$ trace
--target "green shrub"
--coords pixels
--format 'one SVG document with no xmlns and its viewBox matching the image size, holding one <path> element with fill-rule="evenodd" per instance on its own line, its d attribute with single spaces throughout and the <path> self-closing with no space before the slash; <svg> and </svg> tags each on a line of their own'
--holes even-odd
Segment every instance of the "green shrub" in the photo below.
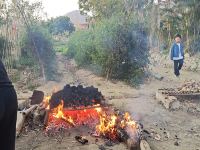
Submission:
<svg viewBox="0 0 200 150">
<path fill-rule="evenodd" d="M 190 49 L 189 53 L 192 55 L 196 54 L 200 52 L 200 37 L 199 37 L 195 39 L 191 42 Z"/>
<path fill-rule="evenodd" d="M 114 16 L 110 18 L 102 20 L 94 25 L 93 27 L 88 30 L 75 32 L 70 38 L 68 42 L 68 48 L 67 57 L 74 58 L 79 66 L 87 66 L 91 68 L 98 68 L 101 72 L 102 75 L 108 78 L 118 79 L 126 81 L 132 84 L 138 84 L 141 80 L 143 76 L 144 70 L 148 61 L 148 51 L 147 34 L 144 25 L 138 22 L 136 23 L 134 22 L 134 18 L 129 21 L 124 19 L 124 17 Z M 98 66 L 96 67 L 90 67 L 92 66 Z"/>
<path fill-rule="evenodd" d="M 68 50 L 68 47 L 64 45 L 65 46 L 61 45 L 59 46 L 55 46 L 55 51 L 58 52 L 63 53 L 61 54 L 66 54 Z"/>
<path fill-rule="evenodd" d="M 21 45 L 22 55 L 20 61 L 21 65 L 25 66 L 34 67 L 32 66 L 37 66 L 41 65 L 38 62 L 38 56 L 36 55 L 36 51 L 38 52 L 40 59 L 41 60 L 45 70 L 45 74 L 47 78 L 47 79 L 52 80 L 54 79 L 54 76 L 56 72 L 56 70 L 55 52 L 53 48 L 53 44 L 51 36 L 48 31 L 48 30 L 41 27 L 35 26 L 28 31 L 29 32 L 24 33 L 24 35 L 21 40 Z"/>
<path fill-rule="evenodd" d="M 76 61 L 78 65 L 83 66 L 87 65 L 92 63 L 92 54 L 94 51 L 94 46 L 92 42 L 93 42 L 92 37 L 92 33 L 89 29 L 89 31 L 78 31 L 74 34 L 72 34 L 72 35 L 68 42 L 68 52 L 65 54 L 70 58 L 75 58 Z"/>
</svg>

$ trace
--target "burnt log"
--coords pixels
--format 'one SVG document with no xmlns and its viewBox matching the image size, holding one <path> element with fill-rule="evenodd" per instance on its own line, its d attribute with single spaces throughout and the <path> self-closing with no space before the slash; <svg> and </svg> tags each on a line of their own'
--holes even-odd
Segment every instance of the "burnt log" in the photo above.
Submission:
<svg viewBox="0 0 200 150">
<path fill-rule="evenodd" d="M 39 104 L 43 101 L 44 97 L 44 92 L 36 90 L 34 90 L 32 96 L 31 98 L 30 96 L 31 101 L 31 105 Z"/>
<path fill-rule="evenodd" d="M 21 101 L 23 100 L 19 101 L 18 102 L 18 111 L 21 111 L 28 107 L 30 105 L 30 101 L 27 99 L 25 100 Z"/>
<path fill-rule="evenodd" d="M 125 130 L 121 128 L 120 127 L 117 131 L 117 132 L 119 139 L 118 138 L 119 142 L 125 142 L 126 143 L 129 138 L 129 136 L 126 131 L 127 130 Z"/>
<path fill-rule="evenodd" d="M 124 142 L 127 146 L 129 150 L 140 150 L 140 140 L 138 136 L 131 137 L 127 131 L 125 129 L 121 128 L 117 128 L 118 141 L 120 142 Z"/>
<path fill-rule="evenodd" d="M 60 103 L 62 99 L 64 102 L 64 107 L 70 107 L 77 106 L 75 107 L 82 106 L 90 106 L 103 103 L 103 101 L 105 101 L 104 97 L 102 96 L 101 92 L 98 91 L 98 89 L 93 87 L 94 86 L 89 87 L 85 87 L 85 89 L 82 85 L 74 86 L 66 85 L 63 90 L 57 92 L 53 94 L 50 100 L 50 107 L 51 109 L 57 107 Z"/>
<path fill-rule="evenodd" d="M 43 122 L 41 121 L 44 120 L 45 114 L 45 109 L 40 109 L 42 108 L 38 107 L 37 108 L 33 113 L 33 123 L 36 125 L 38 125 Z"/>
<path fill-rule="evenodd" d="M 47 126 L 48 124 L 49 119 L 50 109 L 45 109 L 45 114 L 44 121 L 44 125 Z"/>
<path fill-rule="evenodd" d="M 131 138 L 127 139 L 126 143 L 128 147 L 129 150 L 140 150 L 140 145 L 139 140 L 135 140 Z"/>
</svg>

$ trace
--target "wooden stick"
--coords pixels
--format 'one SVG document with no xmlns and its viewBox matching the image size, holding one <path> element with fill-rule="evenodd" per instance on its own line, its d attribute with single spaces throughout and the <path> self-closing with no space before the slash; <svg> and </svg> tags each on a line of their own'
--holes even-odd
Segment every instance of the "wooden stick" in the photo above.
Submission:
<svg viewBox="0 0 200 150">
<path fill-rule="evenodd" d="M 90 106 L 88 107 L 80 108 L 82 107 L 76 107 L 72 108 L 74 107 L 63 109 L 67 111 L 71 111 L 84 110 L 93 109 L 98 108 L 102 108 L 103 109 L 111 107 L 109 106 Z"/>
<path fill-rule="evenodd" d="M 50 110 L 48 109 L 46 109 L 45 112 L 44 125 L 47 126 L 48 125 L 49 117 Z"/>
<path fill-rule="evenodd" d="M 60 118 L 64 121 L 65 121 L 73 127 L 75 127 L 75 124 L 71 122 L 64 118 Z"/>
<path fill-rule="evenodd" d="M 16 136 L 18 137 L 20 133 L 22 128 L 25 121 L 26 116 L 32 111 L 37 108 L 37 105 L 34 105 L 32 106 L 28 109 L 24 111 L 20 111 L 22 112 L 18 111 L 17 114 L 16 130 Z"/>
<path fill-rule="evenodd" d="M 22 114 L 26 116 L 32 111 L 38 107 L 38 105 L 32 105 L 32 106 L 24 111 L 21 112 Z"/>
<path fill-rule="evenodd" d="M 151 149 L 147 141 L 143 139 L 143 140 L 140 141 L 140 149 L 143 150 L 151 150 Z"/>
<path fill-rule="evenodd" d="M 25 116 L 20 112 L 18 110 L 17 114 L 17 118 L 16 127 L 16 136 L 18 137 L 20 133 L 23 126 L 25 120 Z"/>
<path fill-rule="evenodd" d="M 29 100 L 20 100 L 22 101 L 18 101 L 18 110 L 23 110 L 29 106 Z"/>
<path fill-rule="evenodd" d="M 28 97 L 20 97 L 22 98 L 17 98 L 17 100 L 27 100 L 31 98 Z"/>
<path fill-rule="evenodd" d="M 41 122 L 40 118 L 43 118 L 45 114 L 45 110 L 43 110 L 45 109 L 41 110 L 39 108 L 38 106 L 37 108 L 33 113 L 33 123 L 35 124 L 39 124 Z"/>
</svg>

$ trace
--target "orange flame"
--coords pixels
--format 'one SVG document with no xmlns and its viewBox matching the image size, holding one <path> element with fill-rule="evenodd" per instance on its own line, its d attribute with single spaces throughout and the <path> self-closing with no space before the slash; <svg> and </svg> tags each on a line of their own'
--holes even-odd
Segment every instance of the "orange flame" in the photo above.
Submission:
<svg viewBox="0 0 200 150">
<path fill-rule="evenodd" d="M 73 119 L 72 120 L 71 116 L 66 117 L 63 112 L 64 105 L 64 101 L 62 99 L 61 102 L 55 109 L 54 107 L 53 114 L 53 115 L 55 118 L 62 119 L 74 125 L 75 125 Z"/>
<path fill-rule="evenodd" d="M 111 111 L 112 112 L 108 112 L 102 108 L 100 104 L 93 106 L 96 108 L 88 108 L 83 106 L 82 109 L 78 110 L 70 110 L 64 109 L 64 102 L 62 99 L 61 102 L 57 107 L 52 110 L 49 116 L 49 122 L 55 124 L 59 124 L 64 121 L 67 125 L 68 124 L 75 126 L 86 124 L 95 127 L 96 131 L 97 134 L 100 135 L 104 136 L 113 140 L 117 139 L 118 134 L 117 131 L 118 127 L 125 129 L 126 127 L 136 129 L 136 123 L 131 117 L 129 113 L 127 111 L 124 115 L 120 116 Z M 43 102 L 47 104 L 47 109 L 49 106 L 49 101 L 51 97 L 46 97 Z"/>
</svg>

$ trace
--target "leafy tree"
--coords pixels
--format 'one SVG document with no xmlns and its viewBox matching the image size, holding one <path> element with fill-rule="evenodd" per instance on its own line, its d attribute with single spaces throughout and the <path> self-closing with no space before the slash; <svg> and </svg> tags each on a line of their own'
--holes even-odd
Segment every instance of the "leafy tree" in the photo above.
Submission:
<svg viewBox="0 0 200 150">
<path fill-rule="evenodd" d="M 3 37 L 0 36 L 0 58 L 4 57 L 3 56 L 3 51 L 4 45 L 6 41 Z"/>
<path fill-rule="evenodd" d="M 59 16 L 61 17 L 54 18 L 50 20 L 46 23 L 48 27 L 50 32 L 53 34 L 58 35 L 56 34 L 61 34 L 67 31 L 67 32 L 71 33 L 76 30 L 75 29 L 75 28 L 72 22 L 71 22 L 69 17 L 65 16 Z"/>
<path fill-rule="evenodd" d="M 107 0 L 101 1 L 93 0 L 83 1 L 85 0 L 80 0 L 79 3 L 83 12 L 92 12 L 94 16 L 95 22 L 89 30 L 76 32 L 70 37 L 68 44 L 68 49 L 67 55 L 74 57 L 79 66 L 92 66 L 94 69 L 94 66 L 100 70 L 102 75 L 108 78 L 120 79 L 128 82 L 132 84 L 137 84 L 142 78 L 144 74 L 145 68 L 148 62 L 148 47 L 147 32 L 144 21 L 138 18 L 144 15 L 142 11 L 144 3 L 140 3 L 139 1 L 131 1 L 127 0 L 123 1 L 119 0 Z M 137 3 L 137 7 L 135 6 Z"/>
<path fill-rule="evenodd" d="M 100 19 L 101 18 L 108 18 L 112 16 L 116 15 L 120 13 L 124 13 L 128 16 L 131 14 L 135 13 L 139 13 L 143 12 L 138 10 L 141 10 L 145 6 L 148 1 L 148 0 L 111 0 L 79 0 L 79 7 L 82 13 L 92 13 L 93 17 L 96 18 Z"/>
<path fill-rule="evenodd" d="M 43 16 L 42 6 L 41 2 L 30 3 L 29 1 L 23 0 L 12 0 L 13 3 L 9 3 L 5 10 L 4 14 L 2 15 L 4 24 L 4 29 L 6 29 L 6 32 L 4 36 L 8 39 L 9 43 L 7 45 L 4 49 L 5 60 L 7 61 L 14 58 L 11 54 L 11 50 L 15 49 L 13 50 L 18 50 L 17 52 L 15 51 L 13 52 L 17 53 L 18 58 L 14 61 L 17 66 L 21 66 L 25 68 L 29 67 L 32 70 L 36 69 L 37 72 L 33 72 L 34 75 L 38 77 L 38 74 L 42 76 L 44 80 L 52 78 L 54 70 L 53 65 L 55 64 L 53 60 L 55 55 L 53 49 L 50 32 L 41 26 L 41 16 Z M 10 63 L 5 63 L 10 65 Z"/>
<path fill-rule="evenodd" d="M 155 39 L 157 36 L 158 46 L 161 49 L 161 45 L 165 45 L 164 49 L 169 49 L 170 46 L 173 38 L 176 33 L 179 33 L 183 35 L 183 40 L 185 41 L 186 51 L 187 51 L 191 54 L 193 54 L 199 50 L 200 48 L 197 43 L 198 43 L 200 35 L 200 29 L 199 25 L 200 21 L 200 11 L 199 9 L 200 5 L 200 1 L 196 0 L 174 0 L 170 1 L 166 1 L 165 5 L 161 4 L 156 5 L 153 3 L 151 3 L 151 8 L 147 11 L 151 14 L 149 20 L 150 27 L 149 25 L 151 41 L 151 39 Z M 155 21 L 156 23 L 158 25 L 155 25 Z"/>
<path fill-rule="evenodd" d="M 31 28 L 31 32 L 28 34 L 25 33 L 23 36 L 21 40 L 21 44 L 22 56 L 21 60 L 24 60 L 24 62 L 21 62 L 21 65 L 25 67 L 27 66 L 34 67 L 38 65 L 38 63 L 36 57 L 35 59 L 36 55 L 32 53 L 34 53 L 34 49 L 36 48 L 41 58 L 42 65 L 44 66 L 45 75 L 48 80 L 50 80 L 54 79 L 54 76 L 56 72 L 55 65 L 56 65 L 55 60 L 55 53 L 53 49 L 53 46 L 52 39 L 47 29 L 37 26 L 32 26 Z M 34 39 L 34 43 L 32 42 Z"/>
</svg>

